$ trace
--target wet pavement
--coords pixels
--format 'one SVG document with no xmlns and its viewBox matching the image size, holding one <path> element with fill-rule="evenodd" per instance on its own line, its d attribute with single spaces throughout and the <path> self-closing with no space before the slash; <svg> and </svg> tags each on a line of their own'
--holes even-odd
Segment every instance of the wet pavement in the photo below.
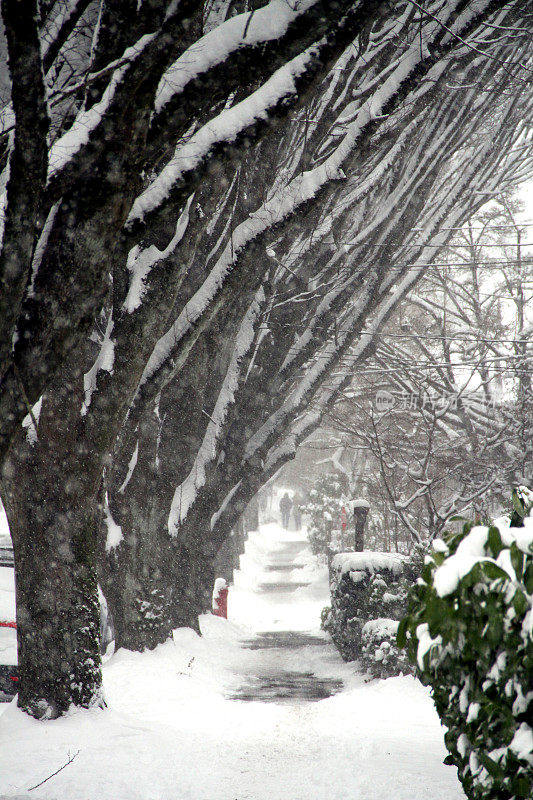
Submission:
<svg viewBox="0 0 533 800">
<path fill-rule="evenodd" d="M 258 661 L 259 668 L 255 675 L 245 676 L 241 687 L 229 698 L 236 700 L 287 703 L 316 702 L 331 696 L 341 691 L 343 687 L 342 680 L 318 678 L 313 672 L 284 669 L 283 664 L 290 652 L 309 647 L 331 646 L 327 639 L 310 634 L 293 631 L 276 631 L 259 634 L 256 638 L 243 642 L 243 648 L 258 651 L 266 651 L 263 667 Z"/>
<path fill-rule="evenodd" d="M 303 632 L 288 630 L 290 631 L 277 631 L 261 633 L 254 638 L 247 641 L 243 642 L 243 648 L 253 650 L 259 650 L 275 648 L 284 649 L 296 649 L 311 645 L 316 646 L 328 646 L 329 640 L 323 637 Z"/>
</svg>

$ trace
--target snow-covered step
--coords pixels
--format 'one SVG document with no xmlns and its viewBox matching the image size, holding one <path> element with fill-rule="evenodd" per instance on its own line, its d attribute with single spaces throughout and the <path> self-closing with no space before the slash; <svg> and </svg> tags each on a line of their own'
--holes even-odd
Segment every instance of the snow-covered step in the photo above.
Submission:
<svg viewBox="0 0 533 800">
<path fill-rule="evenodd" d="M 263 592 L 291 592 L 298 588 L 309 585 L 309 580 L 305 568 L 312 557 L 305 531 L 286 531 L 275 524 L 260 526 L 260 531 L 251 532 L 245 544 L 245 552 L 240 557 L 240 569 L 234 572 L 234 584 L 237 588 Z"/>
</svg>

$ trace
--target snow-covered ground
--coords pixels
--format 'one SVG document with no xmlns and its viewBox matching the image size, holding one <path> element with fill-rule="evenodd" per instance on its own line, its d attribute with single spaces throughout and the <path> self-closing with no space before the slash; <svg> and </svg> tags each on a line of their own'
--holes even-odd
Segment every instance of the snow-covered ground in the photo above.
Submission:
<svg viewBox="0 0 533 800">
<path fill-rule="evenodd" d="M 229 597 L 229 621 L 206 615 L 202 620 L 203 638 L 183 629 L 175 632 L 174 641 L 142 654 L 119 651 L 103 667 L 108 710 L 79 711 L 53 722 L 39 723 L 18 711 L 15 704 L 0 706 L 0 798 L 30 797 L 68 800 L 342 800 L 459 800 L 464 797 L 453 768 L 444 766 L 443 733 L 427 691 L 410 676 L 366 683 L 351 665 L 344 664 L 330 644 L 283 650 L 248 649 L 245 645 L 258 631 L 305 630 L 319 637 L 319 612 L 328 599 L 326 571 L 312 567 L 303 536 L 269 525 L 252 537 L 243 566 Z M 230 699 L 250 678 L 276 667 L 344 681 L 342 692 L 321 701 L 265 702 Z M 263 578 L 291 552 L 302 567 L 295 573 L 285 565 L 277 577 L 308 586 L 265 588 Z M 70 760 L 75 760 L 38 788 L 27 792 Z M 261 559 L 271 567 L 261 572 Z"/>
</svg>

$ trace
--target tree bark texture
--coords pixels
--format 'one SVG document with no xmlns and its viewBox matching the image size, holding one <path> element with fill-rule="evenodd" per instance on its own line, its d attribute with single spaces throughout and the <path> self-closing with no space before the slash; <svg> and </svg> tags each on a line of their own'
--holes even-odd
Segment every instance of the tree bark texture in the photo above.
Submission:
<svg viewBox="0 0 533 800">
<path fill-rule="evenodd" d="M 73 705 L 87 708 L 104 704 L 101 681 L 99 639 L 100 616 L 97 589 L 95 528 L 97 508 L 87 491 L 86 480 L 90 480 L 83 451 L 76 447 L 75 439 L 59 424 L 58 437 L 30 443 L 20 437 L 2 471 L 2 493 L 14 546 L 17 599 L 17 626 L 20 680 L 18 706 L 37 718 L 50 719 L 63 714 Z M 68 463 L 70 470 L 65 479 L 65 468 Z"/>
</svg>

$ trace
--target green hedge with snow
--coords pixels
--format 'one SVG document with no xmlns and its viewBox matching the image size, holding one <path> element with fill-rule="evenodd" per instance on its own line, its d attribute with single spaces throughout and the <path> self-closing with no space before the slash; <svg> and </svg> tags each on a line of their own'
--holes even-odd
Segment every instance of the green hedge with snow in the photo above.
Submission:
<svg viewBox="0 0 533 800">
<path fill-rule="evenodd" d="M 513 494 L 514 513 L 498 519 L 490 526 L 477 526 L 467 523 L 460 534 L 435 542 L 432 555 L 428 556 L 420 579 L 412 594 L 408 616 L 401 621 L 398 632 L 398 646 L 407 644 L 410 658 L 416 664 L 419 677 L 430 686 L 437 711 L 447 730 L 445 741 L 449 754 L 445 762 L 455 765 L 467 797 L 473 800 L 510 800 L 533 797 L 533 518 L 533 493 L 523 487 Z"/>
<path fill-rule="evenodd" d="M 389 618 L 370 619 L 362 628 L 360 666 L 375 678 L 385 678 L 403 674 L 411 674 L 413 669 L 408 659 L 405 649 L 398 648 L 396 641 L 399 622 Z"/>
<path fill-rule="evenodd" d="M 404 651 L 396 646 L 396 634 L 398 623 L 407 611 L 408 592 L 420 573 L 421 559 L 417 554 L 413 559 L 399 554 L 366 551 L 335 554 L 331 564 L 330 573 L 331 607 L 323 610 L 322 626 L 331 636 L 335 645 L 345 661 L 359 660 L 361 666 L 374 677 L 383 678 L 413 671 Z"/>
</svg>

